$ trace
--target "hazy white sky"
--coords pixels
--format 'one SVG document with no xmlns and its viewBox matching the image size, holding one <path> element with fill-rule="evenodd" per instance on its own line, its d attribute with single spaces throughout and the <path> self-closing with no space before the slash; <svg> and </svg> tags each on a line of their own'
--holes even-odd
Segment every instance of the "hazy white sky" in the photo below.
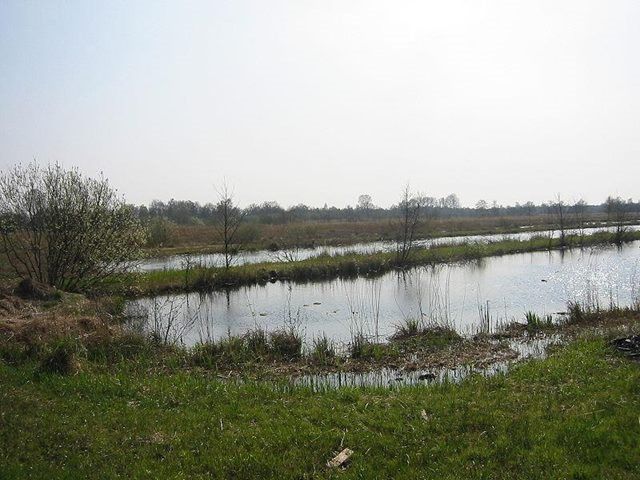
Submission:
<svg viewBox="0 0 640 480">
<path fill-rule="evenodd" d="M 413 187 L 435 197 L 456 191 L 465 205 L 481 198 L 506 203 L 549 200 L 559 191 L 566 198 L 601 202 L 607 194 L 640 197 L 640 1 L 521 1 L 243 0 L 187 2 L 133 1 L 0 1 L 0 168 L 35 158 L 40 162 L 58 161 L 93 175 L 101 170 L 128 199 L 136 203 L 171 198 L 213 201 L 216 186 L 226 176 L 242 204 L 274 199 L 282 204 L 355 204 L 358 194 L 369 193 L 376 204 L 386 205 L 396 202 L 407 179 Z"/>
</svg>

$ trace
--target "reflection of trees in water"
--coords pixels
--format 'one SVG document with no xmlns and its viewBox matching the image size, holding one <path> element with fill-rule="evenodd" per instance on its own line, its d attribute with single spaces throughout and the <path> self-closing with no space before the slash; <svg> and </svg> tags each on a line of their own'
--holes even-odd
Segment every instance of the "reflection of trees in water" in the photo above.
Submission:
<svg viewBox="0 0 640 480">
<path fill-rule="evenodd" d="M 421 327 L 432 327 L 453 328 L 455 321 L 452 314 L 451 293 L 451 266 L 446 265 L 436 265 L 423 267 L 397 273 L 397 287 L 395 295 L 395 302 L 405 323 L 409 320 L 418 320 Z M 398 293 L 404 293 L 406 304 L 404 309 L 398 299 Z"/>
<path fill-rule="evenodd" d="M 350 335 L 352 339 L 361 338 L 371 340 L 380 341 L 380 314 L 382 281 L 378 278 L 366 279 L 362 282 L 345 282 L 345 291 L 349 312 L 349 323 Z"/>
</svg>

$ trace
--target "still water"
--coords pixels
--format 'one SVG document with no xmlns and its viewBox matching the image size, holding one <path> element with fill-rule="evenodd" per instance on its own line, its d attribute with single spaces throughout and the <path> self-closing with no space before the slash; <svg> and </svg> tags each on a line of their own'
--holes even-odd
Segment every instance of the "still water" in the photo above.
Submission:
<svg viewBox="0 0 640 480">
<path fill-rule="evenodd" d="M 179 294 L 139 299 L 128 303 L 127 310 L 136 329 L 159 330 L 187 345 L 232 334 L 241 334 L 258 327 L 271 331 L 285 327 L 296 327 L 308 341 L 325 334 L 339 343 L 348 343 L 353 332 L 360 331 L 383 340 L 393 333 L 395 326 L 407 318 L 419 318 L 451 326 L 464 335 L 478 331 L 481 316 L 489 315 L 492 327 L 511 320 L 523 321 L 526 311 L 556 315 L 566 310 L 567 301 L 575 301 L 607 307 L 611 303 L 627 305 L 637 299 L 640 292 L 640 242 L 633 242 L 621 247 L 599 247 L 566 251 L 538 252 L 492 257 L 473 262 L 418 268 L 404 274 L 389 272 L 377 278 L 338 279 L 330 281 L 301 283 L 281 282 L 246 287 L 227 292 Z"/>
<path fill-rule="evenodd" d="M 533 359 L 546 357 L 548 346 L 561 343 L 561 338 L 555 335 L 530 339 L 526 341 L 514 340 L 509 341 L 509 346 L 518 356 L 510 360 L 500 361 L 486 366 L 480 367 L 470 364 L 465 364 L 450 368 L 422 369 L 411 371 L 388 367 L 384 367 L 364 372 L 336 372 L 308 374 L 291 378 L 288 384 L 297 387 L 305 387 L 315 391 L 323 391 L 346 387 L 348 388 L 361 387 L 394 388 L 428 384 L 430 383 L 459 382 L 472 375 L 479 375 L 488 376 L 507 372 L 512 365 L 524 359 Z M 429 373 L 428 377 L 425 373 Z"/>
</svg>

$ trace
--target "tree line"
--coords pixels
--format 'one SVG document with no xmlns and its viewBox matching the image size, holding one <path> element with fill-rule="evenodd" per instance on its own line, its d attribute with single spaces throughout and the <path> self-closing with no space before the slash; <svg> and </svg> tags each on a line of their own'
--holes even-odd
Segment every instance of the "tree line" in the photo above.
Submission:
<svg viewBox="0 0 640 480">
<path fill-rule="evenodd" d="M 368 193 L 359 196 L 355 206 L 338 207 L 332 206 L 315 207 L 299 204 L 286 208 L 273 201 L 252 204 L 242 209 L 245 222 L 263 224 L 284 224 L 300 221 L 355 221 L 395 219 L 403 215 L 403 205 L 402 201 L 387 208 L 376 206 Z M 512 216 L 524 216 L 547 215 L 553 212 L 557 198 L 537 205 L 530 201 L 509 206 L 503 206 L 496 202 L 478 201 L 473 208 L 461 206 L 457 194 L 452 194 L 439 198 L 416 194 L 424 214 L 431 217 L 447 218 L 453 217 Z M 161 218 L 180 225 L 214 224 L 219 217 L 219 202 L 202 204 L 193 201 L 172 199 L 167 202 L 155 200 L 148 205 L 140 205 L 132 208 L 142 223 Z M 600 204 L 588 204 L 583 200 L 572 202 L 563 201 L 563 209 L 585 216 L 601 213 L 606 214 L 608 206 L 613 200 L 628 213 L 640 213 L 640 202 L 611 196 Z"/>
<path fill-rule="evenodd" d="M 146 207 L 133 207 L 111 187 L 106 179 L 86 177 L 76 169 L 67 170 L 57 164 L 41 167 L 33 163 L 26 166 L 19 165 L 0 174 L 0 248 L 16 274 L 65 290 L 87 290 L 133 269 L 145 245 L 162 245 L 162 229 L 167 227 L 167 220 L 178 223 L 209 222 L 216 228 L 210 242 L 221 245 L 224 258 L 224 268 L 229 269 L 243 246 L 239 228 L 246 222 L 287 222 L 293 220 L 390 218 L 389 223 L 394 226 L 396 250 L 395 267 L 407 266 L 414 250 L 419 224 L 427 224 L 438 215 L 482 215 L 493 209 L 503 214 L 530 214 L 543 213 L 551 216 L 554 229 L 559 229 L 562 247 L 569 227 L 585 229 L 590 212 L 603 212 L 615 229 L 617 239 L 622 242 L 632 214 L 640 210 L 637 202 L 610 196 L 602 205 L 588 205 L 582 201 L 567 203 L 559 196 L 545 204 L 486 208 L 481 204 L 472 209 L 462 207 L 455 193 L 439 199 L 410 191 L 408 184 L 403 190 L 398 204 L 386 209 L 375 206 L 369 195 L 361 195 L 355 208 L 313 208 L 302 205 L 284 209 L 272 202 L 240 208 L 234 198 L 232 189 L 225 185 L 218 189 L 217 203 L 201 206 L 195 202 L 170 200 L 167 204 L 157 201 Z"/>
</svg>

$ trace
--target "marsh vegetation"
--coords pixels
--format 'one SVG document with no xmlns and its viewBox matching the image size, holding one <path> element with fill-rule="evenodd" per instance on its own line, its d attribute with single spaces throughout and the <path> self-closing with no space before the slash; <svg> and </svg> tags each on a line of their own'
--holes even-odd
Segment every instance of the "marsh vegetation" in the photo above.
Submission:
<svg viewBox="0 0 640 480">
<path fill-rule="evenodd" d="M 544 451 L 570 474 L 634 471 L 615 456 L 620 450 L 633 459 L 635 428 L 625 421 L 637 409 L 628 383 L 638 375 L 634 366 L 612 355 L 603 338 L 638 331 L 639 312 L 637 204 L 610 198 L 603 206 L 567 205 L 559 198 L 547 205 L 500 209 L 481 202 L 471 214 L 460 206 L 454 194 L 437 200 L 405 189 L 397 206 L 381 210 L 364 194 L 356 209 L 292 209 L 305 215 L 287 219 L 275 205 L 241 209 L 225 186 L 217 203 L 179 221 L 175 213 L 185 206 L 175 202 L 163 211 L 157 203 L 147 210 L 129 205 L 103 179 L 93 180 L 56 165 L 43 169 L 33 165 L 8 171 L 0 181 L 0 214 L 3 244 L 3 285 L 0 291 L 0 378 L 10 392 L 1 397 L 0 473 L 9 478 L 31 470 L 55 475 L 68 469 L 89 474 L 107 451 L 115 460 L 99 467 L 107 475 L 201 473 L 203 452 L 216 464 L 215 474 L 246 472 L 246 476 L 334 474 L 323 465 L 346 441 L 357 449 L 346 476 L 420 471 L 426 458 L 435 472 L 469 472 L 469 458 L 478 458 L 476 431 L 492 432 L 483 452 L 483 472 L 506 468 L 512 455 L 524 459 L 512 468 L 533 478 L 541 472 L 540 451 L 530 451 L 552 427 L 558 436 Z M 601 433 L 585 433 L 589 424 L 565 416 L 566 401 L 587 417 L 618 427 L 619 442 L 605 453 L 616 461 L 567 461 L 567 444 L 580 455 L 592 455 Z M 213 266 L 183 255 L 177 269 L 139 270 L 145 246 L 160 255 L 182 251 L 218 252 L 221 261 Z M 386 239 L 385 247 L 304 256 L 303 247 Z M 520 232 L 513 236 L 430 241 L 448 232 Z M 291 444 L 291 430 L 305 443 L 293 450 L 294 463 L 273 456 L 273 448 Z M 242 261 L 243 249 L 268 248 L 273 255 L 255 263 Z M 366 456 L 371 448 L 405 455 L 403 463 Z M 224 446 L 244 441 L 253 454 L 238 467 L 239 453 Z M 535 430 L 509 418 L 524 405 Z M 569 437 L 578 429 L 591 440 L 578 449 Z M 111 433 L 118 429 L 130 431 L 130 442 Z M 568 386 L 563 398 L 554 397 L 558 384 Z M 247 434 L 249 426 L 260 434 L 261 444 Z M 214 405 L 215 427 L 194 429 L 210 422 Z M 388 435 L 399 424 L 413 429 Z M 422 440 L 427 433 L 433 441 L 427 451 Z M 534 350 L 536 359 L 516 364 Z M 336 404 L 347 410 L 336 418 Z M 455 437 L 458 451 L 449 451 Z"/>
</svg>

